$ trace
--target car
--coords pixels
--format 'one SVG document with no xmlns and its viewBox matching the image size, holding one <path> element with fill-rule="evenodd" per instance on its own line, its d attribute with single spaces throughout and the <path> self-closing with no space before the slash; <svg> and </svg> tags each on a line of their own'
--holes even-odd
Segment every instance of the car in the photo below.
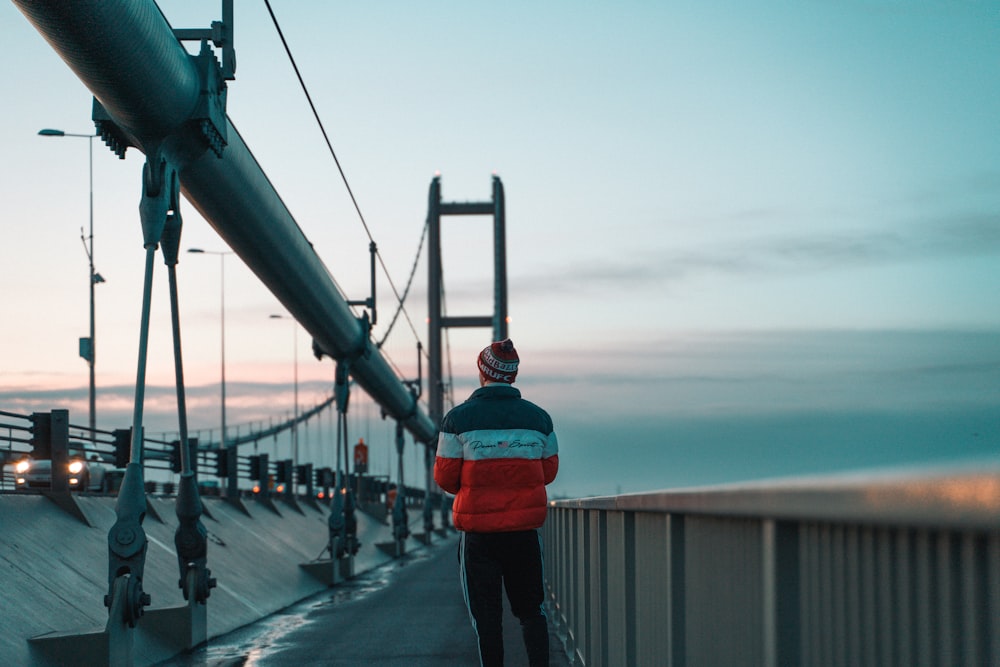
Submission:
<svg viewBox="0 0 1000 667">
<path fill-rule="evenodd" d="M 68 479 L 70 490 L 105 492 L 110 488 L 109 467 L 102 463 L 99 455 L 95 453 L 88 458 L 85 450 L 71 446 L 69 450 Z M 51 488 L 51 460 L 26 457 L 14 463 L 15 488 L 21 490 Z"/>
</svg>

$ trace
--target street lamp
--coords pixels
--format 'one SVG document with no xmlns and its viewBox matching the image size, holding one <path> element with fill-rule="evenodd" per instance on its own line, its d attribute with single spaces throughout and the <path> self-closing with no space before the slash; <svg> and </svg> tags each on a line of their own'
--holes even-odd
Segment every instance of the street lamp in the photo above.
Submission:
<svg viewBox="0 0 1000 667">
<path fill-rule="evenodd" d="M 226 392 L 225 369 L 225 302 L 224 261 L 226 256 L 234 253 L 227 251 L 211 251 L 198 248 L 188 248 L 187 253 L 219 255 L 220 259 L 220 309 L 221 331 L 221 383 L 221 428 L 220 449 L 224 449 L 226 445 Z"/>
<path fill-rule="evenodd" d="M 293 327 L 293 344 L 294 366 L 294 406 L 292 432 L 292 452 L 293 466 L 298 466 L 298 411 L 299 407 L 298 392 L 297 336 L 297 323 L 294 319 L 286 317 L 280 314 L 270 314 L 269 319 L 291 319 Z"/>
<path fill-rule="evenodd" d="M 95 285 L 106 281 L 94 268 L 94 240 L 93 227 L 94 223 L 93 194 L 93 139 L 98 135 L 70 133 L 61 130 L 47 128 L 39 131 L 38 135 L 46 137 L 62 137 L 85 138 L 89 139 L 89 235 L 84 237 L 81 228 L 81 237 L 89 262 L 89 337 L 79 339 L 79 355 L 88 362 L 89 370 L 89 426 L 92 442 L 96 437 L 96 383 L 95 376 L 96 354 L 95 297 Z"/>
</svg>

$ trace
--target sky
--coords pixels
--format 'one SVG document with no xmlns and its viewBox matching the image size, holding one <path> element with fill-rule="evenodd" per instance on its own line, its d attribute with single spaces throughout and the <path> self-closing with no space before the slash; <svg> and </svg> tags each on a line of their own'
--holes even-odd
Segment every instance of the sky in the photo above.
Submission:
<svg viewBox="0 0 1000 667">
<path fill-rule="evenodd" d="M 522 358 L 517 387 L 552 414 L 561 444 L 561 472 L 549 493 L 559 496 L 599 495 L 882 466 L 1000 457 L 1000 0 L 938 0 L 566 2 L 291 3 L 272 0 L 272 6 L 395 287 L 401 293 L 417 256 L 431 179 L 439 172 L 445 201 L 488 201 L 493 173 L 506 188 L 510 332 Z M 6 86 L 0 113 L 3 324 L 0 328 L 0 409 L 23 413 L 66 406 L 74 423 L 87 423 L 87 369 L 76 339 L 87 334 L 89 269 L 80 231 L 88 227 L 88 138 L 39 138 L 43 126 L 90 134 L 91 95 L 12 3 L 0 3 Z M 311 358 L 308 339 L 271 295 L 235 255 L 183 255 L 177 268 L 191 430 L 219 429 L 221 281 L 224 272 L 227 422 L 240 430 L 291 415 L 296 368 L 301 406 L 309 407 L 329 394 L 334 368 Z M 368 240 L 262 1 L 235 4 L 236 80 L 229 83 L 228 115 L 346 295 L 357 300 L 368 296 Z M 106 282 L 96 286 L 98 427 L 128 427 L 135 386 L 143 256 L 137 211 L 143 155 L 131 149 L 123 161 L 94 142 L 94 261 Z M 485 316 L 491 309 L 490 219 L 444 219 L 443 250 L 448 314 Z M 155 280 L 145 425 L 152 432 L 177 431 L 166 275 L 159 261 Z M 416 339 L 426 341 L 426 254 L 420 255 L 406 311 L 382 349 L 405 378 L 416 376 Z M 455 330 L 449 334 L 450 366 L 458 402 L 475 386 L 474 356 L 490 340 L 488 330 Z M 391 427 L 364 396 L 353 397 L 350 432 L 373 441 L 373 461 L 391 471 Z M 164 0 L 159 5 L 173 27 L 205 27 L 220 16 L 215 2 Z M 182 248 L 229 249 L 186 202 Z M 329 419 L 325 416 L 304 435 L 306 453 L 328 457 Z M 379 275 L 379 340 L 395 310 L 389 279 Z M 408 444 L 408 480 L 423 480 L 419 452 Z"/>
</svg>

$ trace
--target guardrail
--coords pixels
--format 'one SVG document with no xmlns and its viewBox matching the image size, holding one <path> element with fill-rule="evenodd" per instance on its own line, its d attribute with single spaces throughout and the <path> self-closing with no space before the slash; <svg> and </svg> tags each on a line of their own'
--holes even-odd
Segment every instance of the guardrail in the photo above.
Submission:
<svg viewBox="0 0 1000 667">
<path fill-rule="evenodd" d="M 17 490 L 13 465 L 21 459 L 50 460 L 54 450 L 78 453 L 106 470 L 108 483 L 101 491 L 116 494 L 129 454 L 131 429 L 100 430 L 69 423 L 69 411 L 57 410 L 27 415 L 0 410 L 0 462 L 3 472 L 0 478 L 0 492 Z M 272 460 L 266 455 L 237 455 L 235 463 L 241 496 L 256 497 L 260 495 L 295 496 L 328 500 L 335 483 L 335 470 L 306 463 L 293 467 L 291 459 Z M 175 475 L 180 472 L 180 441 L 144 437 L 143 456 L 147 492 L 171 495 L 176 491 Z M 193 455 L 191 459 L 201 496 L 221 495 L 228 472 L 228 450 L 219 448 L 218 443 L 200 444 L 196 438 L 188 438 Z M 347 484 L 356 491 L 358 501 L 366 506 L 387 505 L 392 484 L 385 476 L 354 474 L 345 472 L 348 477 Z M 252 444 L 275 435 L 280 427 L 270 426 L 257 433 L 244 434 L 228 442 L 237 446 Z M 408 507 L 422 506 L 426 495 L 426 489 L 405 486 L 403 496 Z M 52 418 L 62 412 L 63 426 L 52 429 Z M 441 504 L 441 498 L 436 495 L 431 499 L 433 505 Z M 291 428 L 291 420 L 282 427 Z"/>
<path fill-rule="evenodd" d="M 575 665 L 661 665 L 673 667 L 723 665 L 811 665 L 1000 665 L 1000 466 L 996 461 L 966 469 L 862 474 L 553 502 L 543 531 L 549 609 Z"/>
</svg>

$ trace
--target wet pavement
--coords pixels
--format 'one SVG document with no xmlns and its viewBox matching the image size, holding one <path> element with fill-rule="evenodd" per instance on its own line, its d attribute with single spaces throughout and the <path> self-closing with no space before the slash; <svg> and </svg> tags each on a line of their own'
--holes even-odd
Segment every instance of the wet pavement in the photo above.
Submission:
<svg viewBox="0 0 1000 667">
<path fill-rule="evenodd" d="M 456 538 L 423 549 L 343 583 L 258 622 L 212 640 L 196 651 L 161 663 L 159 667 L 253 667 L 318 666 L 452 667 L 479 665 L 476 642 L 459 583 Z M 504 623 L 506 666 L 513 667 L 527 664 L 518 621 L 507 611 Z M 550 626 L 551 667 L 562 667 L 570 665 Z"/>
</svg>

